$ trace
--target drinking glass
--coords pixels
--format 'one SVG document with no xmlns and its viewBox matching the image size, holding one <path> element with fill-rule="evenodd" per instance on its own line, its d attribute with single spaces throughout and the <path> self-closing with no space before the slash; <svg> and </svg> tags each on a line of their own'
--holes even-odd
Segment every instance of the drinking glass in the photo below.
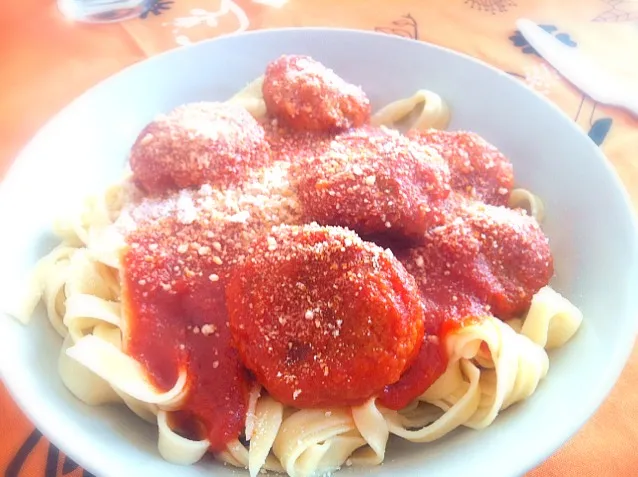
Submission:
<svg viewBox="0 0 638 477">
<path fill-rule="evenodd" d="M 116 22 L 136 17 L 140 15 L 144 10 L 147 3 L 153 0 L 58 0 L 58 7 L 64 16 L 75 21 L 79 21 L 97 23 L 103 23 Z"/>
</svg>

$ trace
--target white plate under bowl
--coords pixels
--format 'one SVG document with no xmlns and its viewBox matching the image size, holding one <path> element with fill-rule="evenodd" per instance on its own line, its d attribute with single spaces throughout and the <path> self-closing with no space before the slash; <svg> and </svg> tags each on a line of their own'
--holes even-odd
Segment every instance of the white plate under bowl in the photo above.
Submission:
<svg viewBox="0 0 638 477">
<path fill-rule="evenodd" d="M 376 107 L 426 87 L 446 98 L 452 109 L 451 129 L 473 129 L 500 148 L 513 161 L 517 182 L 539 194 L 546 204 L 547 215 L 544 227 L 551 240 L 556 266 L 554 286 L 582 309 L 586 319 L 574 340 L 551 354 L 551 370 L 533 397 L 501 414 L 490 428 L 480 431 L 462 429 L 432 444 L 413 444 L 392 440 L 384 465 L 374 469 L 345 469 L 344 475 L 389 475 L 450 477 L 488 473 L 493 477 L 520 475 L 550 455 L 592 415 L 616 381 L 634 343 L 638 313 L 638 238 L 628 198 L 600 150 L 557 108 L 510 77 L 475 60 L 432 45 L 379 34 L 329 29 L 289 29 L 263 31 L 226 37 L 165 53 L 121 72 L 87 92 L 54 118 L 24 150 L 0 187 L 0 291 L 5 301 L 14 298 L 18 287 L 24 287 L 27 271 L 54 243 L 49 232 L 53 218 L 68 206 L 120 176 L 128 151 L 139 130 L 158 113 L 194 100 L 223 100 L 262 73 L 267 62 L 284 53 L 309 54 L 335 70 L 347 80 L 362 85 Z M 120 477 L 131 475 L 196 477 L 238 475 L 209 459 L 184 469 L 165 462 L 156 453 L 156 430 L 121 407 L 88 407 L 75 400 L 59 381 L 55 363 L 61 343 L 40 309 L 32 324 L 26 327 L 0 316 L 0 369 L 3 380 L 22 409 L 54 444 L 97 475 Z"/>
</svg>

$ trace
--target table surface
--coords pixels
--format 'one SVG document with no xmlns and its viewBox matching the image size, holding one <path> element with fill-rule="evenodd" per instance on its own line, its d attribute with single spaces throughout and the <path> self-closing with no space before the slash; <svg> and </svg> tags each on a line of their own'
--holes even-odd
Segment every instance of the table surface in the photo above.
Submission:
<svg viewBox="0 0 638 477">
<path fill-rule="evenodd" d="M 171 48 L 228 33 L 250 29 L 295 26 L 328 26 L 373 30 L 423 40 L 472 55 L 514 75 L 558 104 L 602 149 L 628 189 L 634 206 L 638 206 L 638 121 L 619 109 L 599 105 L 568 84 L 536 54 L 515 29 L 516 18 L 527 17 L 541 24 L 562 42 L 592 55 L 599 64 L 626 82 L 638 83 L 638 0 L 365 0 L 147 0 L 147 10 L 139 18 L 117 24 L 89 25 L 70 22 L 60 15 L 53 0 L 9 0 L 3 3 L 0 18 L 0 179 L 22 147 L 48 119 L 86 89 L 124 67 Z M 634 452 L 638 436 L 638 353 L 636 349 L 611 395 L 583 429 L 549 459 L 528 474 L 532 477 L 638 476 L 638 453 Z M 56 449 L 26 420 L 0 383 L 0 472 L 7 477 L 90 475 Z"/>
</svg>

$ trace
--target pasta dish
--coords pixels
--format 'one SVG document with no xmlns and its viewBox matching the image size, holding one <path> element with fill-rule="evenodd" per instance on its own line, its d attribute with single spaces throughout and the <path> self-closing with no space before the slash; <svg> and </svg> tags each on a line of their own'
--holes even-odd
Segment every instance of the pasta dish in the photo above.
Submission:
<svg viewBox="0 0 638 477">
<path fill-rule="evenodd" d="M 550 243 L 540 227 L 544 213 L 542 201 L 527 189 L 515 188 L 512 163 L 495 147 L 473 132 L 446 130 L 452 111 L 437 93 L 422 89 L 373 113 L 366 93 L 310 57 L 287 54 L 270 62 L 264 74 L 227 101 L 188 103 L 154 119 L 141 131 L 130 151 L 129 167 L 122 180 L 83 203 L 81 208 L 55 224 L 61 243 L 37 264 L 31 299 L 17 317 L 26 323 L 40 300 L 44 303 L 50 323 L 64 339 L 59 359 L 60 379 L 77 398 L 90 405 L 122 403 L 141 418 L 157 425 L 159 453 L 169 462 L 192 465 L 208 453 L 224 463 L 247 469 L 253 477 L 264 469 L 299 477 L 325 474 L 346 466 L 369 466 L 383 463 L 390 434 L 419 444 L 433 441 L 458 428 L 482 429 L 490 425 L 501 411 L 533 394 L 549 369 L 548 349 L 562 346 L 575 334 L 582 321 L 581 311 L 548 285 L 554 272 Z"/>
</svg>

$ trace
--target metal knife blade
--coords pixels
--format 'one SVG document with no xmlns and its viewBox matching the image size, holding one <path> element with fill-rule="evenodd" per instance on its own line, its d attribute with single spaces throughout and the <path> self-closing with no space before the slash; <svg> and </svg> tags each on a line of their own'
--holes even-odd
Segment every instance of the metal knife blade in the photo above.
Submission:
<svg viewBox="0 0 638 477">
<path fill-rule="evenodd" d="M 630 88 L 605 71 L 579 50 L 569 47 L 528 19 L 519 19 L 516 23 L 517 28 L 532 47 L 565 78 L 576 87 L 593 99 L 598 102 L 623 108 L 638 116 L 638 91 Z"/>
</svg>

